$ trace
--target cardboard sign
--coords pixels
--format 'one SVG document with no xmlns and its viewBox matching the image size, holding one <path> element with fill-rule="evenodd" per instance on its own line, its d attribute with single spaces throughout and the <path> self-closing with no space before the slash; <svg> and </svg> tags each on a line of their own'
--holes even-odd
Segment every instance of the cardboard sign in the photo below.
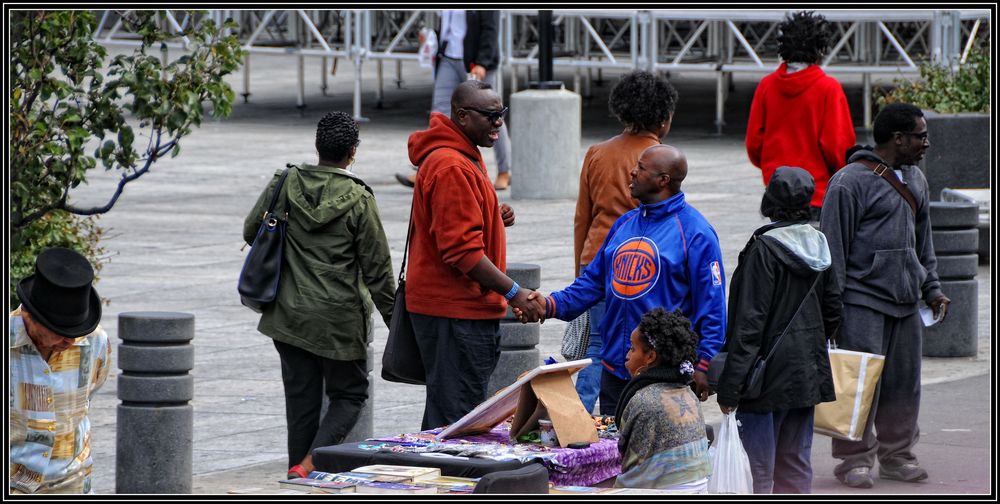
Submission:
<svg viewBox="0 0 1000 504">
<path fill-rule="evenodd" d="M 553 405 L 549 412 L 560 417 L 559 424 L 553 416 L 553 426 L 562 445 L 563 439 L 558 425 L 568 426 L 572 421 L 563 419 L 563 414 L 573 418 L 582 412 L 593 431 L 593 442 L 597 441 L 596 428 L 590 415 L 585 411 L 571 380 L 572 374 L 591 364 L 590 358 L 540 366 L 525 373 L 512 384 L 501 390 L 454 423 L 435 436 L 438 440 L 459 436 L 486 432 L 518 411 L 526 411 L 530 418 L 537 407 L 538 397 L 544 397 L 543 405 L 549 404 Z M 551 375 L 557 376 L 558 380 L 566 382 L 553 389 L 550 385 L 541 385 L 541 395 L 535 389 L 534 381 Z M 560 401 L 571 403 L 575 401 L 577 410 L 561 411 L 564 407 Z M 537 416 L 528 424 L 537 429 Z M 531 398 L 524 397 L 525 405 L 521 405 L 523 395 L 527 391 Z M 569 430 L 567 434 L 570 443 L 575 436 Z M 563 396 L 561 400 L 553 395 Z M 518 429 L 512 428 L 512 434 Z M 542 382 L 549 383 L 549 379 Z"/>
<path fill-rule="evenodd" d="M 576 391 L 569 370 L 537 376 L 530 381 L 530 386 L 522 388 L 511 428 L 511 439 L 515 439 L 519 436 L 538 429 L 538 420 L 547 416 L 552 422 L 560 446 L 564 448 L 574 442 L 598 442 L 597 431 L 592 417 L 585 409 Z"/>
</svg>

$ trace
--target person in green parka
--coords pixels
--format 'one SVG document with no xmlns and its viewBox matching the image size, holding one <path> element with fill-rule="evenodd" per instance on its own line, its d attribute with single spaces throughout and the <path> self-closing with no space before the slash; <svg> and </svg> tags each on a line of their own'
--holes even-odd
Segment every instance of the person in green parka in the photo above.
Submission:
<svg viewBox="0 0 1000 504">
<path fill-rule="evenodd" d="M 289 465 L 288 478 L 305 477 L 313 470 L 312 449 L 340 443 L 354 426 L 368 397 L 367 341 L 372 329 L 372 303 L 378 310 L 387 326 L 391 320 L 395 288 L 390 252 L 371 187 L 349 170 L 360 142 L 357 125 L 349 114 L 337 111 L 327 114 L 318 122 L 315 145 L 320 161 L 290 168 L 284 184 L 285 197 L 279 197 L 276 210 L 288 213 L 288 225 L 277 299 L 264 308 L 257 330 L 273 339 L 280 358 L 285 395 Z M 251 245 L 281 173 L 277 171 L 245 219 L 242 238 Z M 325 415 L 320 419 L 324 384 L 330 403 Z"/>
</svg>

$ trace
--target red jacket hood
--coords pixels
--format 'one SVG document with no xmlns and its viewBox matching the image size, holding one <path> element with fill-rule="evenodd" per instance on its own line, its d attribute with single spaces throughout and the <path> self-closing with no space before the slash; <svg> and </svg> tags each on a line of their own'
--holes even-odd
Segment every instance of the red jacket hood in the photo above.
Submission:
<svg viewBox="0 0 1000 504">
<path fill-rule="evenodd" d="M 811 65 L 793 73 L 787 73 L 787 63 L 783 62 L 773 75 L 778 89 L 782 95 L 789 97 L 794 97 L 802 93 L 819 80 L 825 76 L 825 72 L 817 65 Z"/>
<path fill-rule="evenodd" d="M 437 112 L 432 112 L 430 118 L 428 129 L 412 133 L 408 140 L 408 151 L 410 162 L 414 165 L 419 167 L 429 154 L 435 150 L 444 147 L 452 148 L 477 160 L 481 160 L 481 153 L 477 148 L 448 116 Z"/>
</svg>

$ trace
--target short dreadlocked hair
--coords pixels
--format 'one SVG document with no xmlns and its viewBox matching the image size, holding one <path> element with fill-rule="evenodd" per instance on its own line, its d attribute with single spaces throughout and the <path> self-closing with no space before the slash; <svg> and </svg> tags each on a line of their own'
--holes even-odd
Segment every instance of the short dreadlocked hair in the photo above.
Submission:
<svg viewBox="0 0 1000 504">
<path fill-rule="evenodd" d="M 359 130 L 355 121 L 349 114 L 339 111 L 335 111 L 327 114 L 320 120 L 317 127 L 315 145 L 319 155 L 320 159 L 331 162 L 342 162 L 351 154 L 351 150 L 359 144 Z"/>
<path fill-rule="evenodd" d="M 696 347 L 699 337 L 691 328 L 690 322 L 678 308 L 670 313 L 659 307 L 651 310 L 643 315 L 638 327 L 639 332 L 643 337 L 639 340 L 647 349 L 651 348 L 656 351 L 659 359 L 659 365 L 675 368 L 683 361 L 696 362 Z"/>
<path fill-rule="evenodd" d="M 787 15 L 784 21 L 779 25 L 778 46 L 778 53 L 785 62 L 814 64 L 825 55 L 830 45 L 831 33 L 830 24 L 823 16 L 810 11 L 804 11 Z"/>
<path fill-rule="evenodd" d="M 643 70 L 637 70 L 624 75 L 611 91 L 609 99 L 609 110 L 622 124 L 634 133 L 647 130 L 654 131 L 673 114 L 678 96 L 676 89 L 666 78 Z"/>
</svg>

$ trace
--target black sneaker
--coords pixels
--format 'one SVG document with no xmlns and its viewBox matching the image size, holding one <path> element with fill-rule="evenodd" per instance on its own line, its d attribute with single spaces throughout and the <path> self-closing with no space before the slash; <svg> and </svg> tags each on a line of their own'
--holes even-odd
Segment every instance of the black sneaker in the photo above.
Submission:
<svg viewBox="0 0 1000 504">
<path fill-rule="evenodd" d="M 926 470 L 922 468 L 916 463 L 906 463 L 894 468 L 892 467 L 880 466 L 879 471 L 879 478 L 908 482 L 917 482 L 928 478 L 928 474 Z"/>
<path fill-rule="evenodd" d="M 874 485 L 874 481 L 870 473 L 870 467 L 856 467 L 842 474 L 837 475 L 838 480 L 845 485 L 854 488 L 872 488 Z"/>
</svg>

